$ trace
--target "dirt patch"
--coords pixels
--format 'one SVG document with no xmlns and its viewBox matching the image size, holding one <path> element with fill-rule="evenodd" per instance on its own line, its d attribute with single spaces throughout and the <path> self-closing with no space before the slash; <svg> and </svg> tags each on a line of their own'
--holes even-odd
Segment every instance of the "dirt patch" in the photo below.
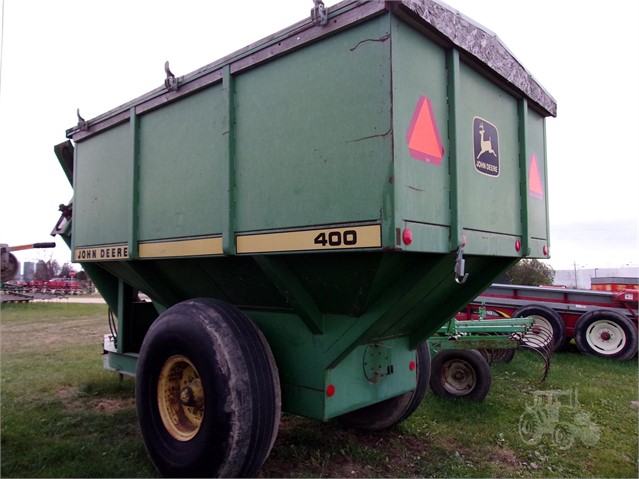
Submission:
<svg viewBox="0 0 639 479">
<path fill-rule="evenodd" d="M 71 410 L 76 410 L 85 407 L 83 403 L 79 398 L 78 389 L 70 386 L 61 388 L 56 391 L 56 395 L 62 402 L 65 408 Z"/>
<path fill-rule="evenodd" d="M 104 398 L 94 399 L 82 398 L 77 388 L 71 387 L 64 387 L 55 392 L 57 396 L 62 402 L 65 408 L 69 410 L 76 410 L 80 409 L 91 410 L 107 414 L 112 414 L 120 410 L 135 406 L 135 397 L 119 398 Z"/>
<path fill-rule="evenodd" d="M 102 399 L 91 401 L 89 402 L 89 406 L 93 409 L 107 414 L 111 414 L 123 409 L 129 408 L 135 406 L 135 398 L 125 398 L 121 399 Z"/>
<path fill-rule="evenodd" d="M 494 448 L 489 452 L 488 456 L 491 462 L 501 464 L 512 467 L 516 467 L 521 465 L 521 462 L 516 456 L 512 450 L 504 448 Z"/>
<path fill-rule="evenodd" d="M 407 476 L 418 477 L 423 475 L 422 466 L 423 460 L 428 456 L 430 447 L 427 439 L 414 437 L 395 429 L 385 431 L 369 432 L 348 428 L 334 421 L 323 423 L 284 414 L 281 421 L 278 436 L 271 455 L 260 472 L 260 477 L 358 477 L 397 477 L 398 471 Z"/>
</svg>

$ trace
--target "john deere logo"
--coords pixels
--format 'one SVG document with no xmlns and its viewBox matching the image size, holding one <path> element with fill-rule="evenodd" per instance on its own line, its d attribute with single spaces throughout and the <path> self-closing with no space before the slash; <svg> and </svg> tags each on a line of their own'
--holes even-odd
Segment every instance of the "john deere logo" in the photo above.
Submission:
<svg viewBox="0 0 639 479">
<path fill-rule="evenodd" d="M 496 127 L 488 121 L 478 117 L 474 117 L 473 122 L 474 156 L 475 168 L 480 173 L 495 177 L 499 175 L 499 148 L 498 133 Z"/>
</svg>

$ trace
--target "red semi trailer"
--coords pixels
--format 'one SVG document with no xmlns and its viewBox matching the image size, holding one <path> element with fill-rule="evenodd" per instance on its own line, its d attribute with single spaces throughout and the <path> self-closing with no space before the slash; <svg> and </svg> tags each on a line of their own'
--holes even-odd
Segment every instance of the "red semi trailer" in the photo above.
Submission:
<svg viewBox="0 0 639 479">
<path fill-rule="evenodd" d="M 553 349 L 557 350 L 563 348 L 573 337 L 580 352 L 590 355 L 622 360 L 629 360 L 637 354 L 638 334 L 638 311 L 639 289 L 626 289 L 619 292 L 578 290 L 552 287 L 493 284 L 456 316 L 458 320 L 478 318 L 480 306 L 486 306 L 486 318 L 532 317 L 538 326 L 553 331 Z"/>
</svg>

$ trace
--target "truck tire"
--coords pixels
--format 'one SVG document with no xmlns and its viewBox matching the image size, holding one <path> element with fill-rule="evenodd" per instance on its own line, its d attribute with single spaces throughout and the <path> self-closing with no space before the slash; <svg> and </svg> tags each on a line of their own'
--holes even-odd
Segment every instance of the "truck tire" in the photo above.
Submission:
<svg viewBox="0 0 639 479">
<path fill-rule="evenodd" d="M 514 318 L 523 317 L 531 317 L 534 321 L 534 326 L 540 327 L 552 333 L 553 343 L 551 351 L 556 351 L 562 348 L 565 342 L 566 336 L 566 330 L 564 321 L 558 313 L 552 309 L 548 307 L 540 305 L 526 305 L 516 310 L 512 317 Z M 533 334 L 532 332 L 528 332 L 527 335 Z"/>
<path fill-rule="evenodd" d="M 430 353 L 428 343 L 424 342 L 416 351 L 416 364 L 417 384 L 415 390 L 348 413 L 338 417 L 339 422 L 347 426 L 368 431 L 378 431 L 390 428 L 400 423 L 409 417 L 421 403 L 427 391 L 430 374 Z"/>
<path fill-rule="evenodd" d="M 587 355 L 610 358 L 623 361 L 631 359 L 637 352 L 638 337 L 637 329 L 630 319 L 614 311 L 602 310 L 594 310 L 582 315 L 577 322 L 575 328 L 575 342 L 580 352 Z"/>
<path fill-rule="evenodd" d="M 479 351 L 472 349 L 462 349 L 460 350 L 442 350 L 435 355 L 431 365 L 432 371 L 430 381 L 430 386 L 434 393 L 441 397 L 479 401 L 483 400 L 489 392 L 492 380 L 489 364 Z"/>
<path fill-rule="evenodd" d="M 141 431 L 149 455 L 161 474 L 168 477 L 254 477 L 270 452 L 278 430 L 281 411 L 281 400 L 278 374 L 270 348 L 260 331 L 244 314 L 232 305 L 210 299 L 194 299 L 177 304 L 161 314 L 148 331 L 141 348 L 136 373 L 136 404 Z"/>
</svg>

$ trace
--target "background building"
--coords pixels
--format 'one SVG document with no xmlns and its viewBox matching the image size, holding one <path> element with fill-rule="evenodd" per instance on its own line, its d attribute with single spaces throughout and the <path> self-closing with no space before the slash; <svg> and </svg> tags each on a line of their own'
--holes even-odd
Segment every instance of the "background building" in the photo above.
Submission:
<svg viewBox="0 0 639 479">
<path fill-rule="evenodd" d="M 636 280 L 639 276 L 639 267 L 602 268 L 589 268 L 581 267 L 577 263 L 573 269 L 560 270 L 556 270 L 554 285 L 565 286 L 571 288 L 592 290 L 592 279 L 597 278 L 628 278 Z"/>
</svg>

